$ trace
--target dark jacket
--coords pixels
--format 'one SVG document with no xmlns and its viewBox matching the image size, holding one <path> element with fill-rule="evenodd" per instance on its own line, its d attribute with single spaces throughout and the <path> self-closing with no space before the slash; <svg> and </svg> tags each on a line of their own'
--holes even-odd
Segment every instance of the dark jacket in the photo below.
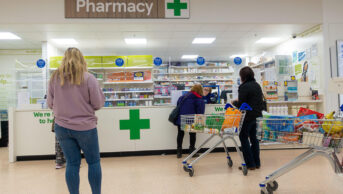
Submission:
<svg viewBox="0 0 343 194">
<path fill-rule="evenodd" d="M 208 94 L 207 96 L 203 96 L 202 99 L 203 99 L 205 104 L 212 104 L 213 102 L 211 100 L 212 96 L 213 97 L 215 96 L 212 94 Z"/>
<path fill-rule="evenodd" d="M 179 98 L 177 104 L 178 105 L 181 103 L 182 99 L 186 97 L 186 98 L 180 108 L 180 115 L 195 114 L 204 114 L 205 110 L 205 103 L 201 96 L 196 93 L 192 92 L 189 92 Z M 176 122 L 176 125 L 181 125 L 180 122 L 180 116 L 179 116 Z"/>
<path fill-rule="evenodd" d="M 252 109 L 252 111 L 247 111 L 247 113 L 245 117 L 245 121 L 250 121 L 254 120 L 258 117 L 261 117 L 262 115 L 263 103 L 263 99 L 262 94 L 263 96 L 262 90 L 260 86 L 255 80 L 256 79 L 250 79 L 252 80 L 248 80 L 239 86 L 238 95 L 238 102 L 233 104 L 239 108 L 243 103 L 247 103 Z"/>
</svg>

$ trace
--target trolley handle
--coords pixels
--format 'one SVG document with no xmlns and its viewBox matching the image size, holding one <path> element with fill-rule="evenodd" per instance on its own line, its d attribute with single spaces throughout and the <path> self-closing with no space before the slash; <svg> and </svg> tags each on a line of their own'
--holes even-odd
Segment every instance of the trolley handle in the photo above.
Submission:
<svg viewBox="0 0 343 194">
<path fill-rule="evenodd" d="M 252 109 L 247 103 L 243 103 L 239 109 L 239 110 L 252 111 Z M 229 103 L 228 102 L 225 106 L 225 110 L 227 110 L 229 108 L 234 108 L 234 106 Z"/>
</svg>

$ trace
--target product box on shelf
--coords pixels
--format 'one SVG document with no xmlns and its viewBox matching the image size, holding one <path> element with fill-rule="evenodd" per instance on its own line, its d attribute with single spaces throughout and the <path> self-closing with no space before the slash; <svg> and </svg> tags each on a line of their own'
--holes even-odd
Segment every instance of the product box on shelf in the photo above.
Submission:
<svg viewBox="0 0 343 194">
<path fill-rule="evenodd" d="M 276 82 L 264 81 L 263 84 L 263 89 L 264 95 L 267 100 L 278 100 L 278 83 Z"/>
</svg>

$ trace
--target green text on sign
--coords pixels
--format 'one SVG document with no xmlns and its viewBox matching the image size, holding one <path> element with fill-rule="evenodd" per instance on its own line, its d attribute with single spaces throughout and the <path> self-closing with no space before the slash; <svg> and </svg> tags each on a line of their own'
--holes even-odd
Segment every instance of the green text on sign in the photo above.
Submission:
<svg viewBox="0 0 343 194">
<path fill-rule="evenodd" d="M 120 130 L 130 130 L 130 140 L 136 140 L 140 139 L 140 130 L 143 129 L 150 129 L 150 120 L 148 119 L 140 119 L 140 110 L 138 109 L 133 109 L 135 110 L 130 110 L 130 119 L 128 120 L 120 120 Z"/>
<path fill-rule="evenodd" d="M 168 3 L 167 5 L 167 9 L 174 9 L 174 16 L 181 16 L 181 10 L 184 9 L 188 9 L 188 7 L 187 3 L 181 3 L 180 0 L 174 0 L 174 3 Z"/>
</svg>

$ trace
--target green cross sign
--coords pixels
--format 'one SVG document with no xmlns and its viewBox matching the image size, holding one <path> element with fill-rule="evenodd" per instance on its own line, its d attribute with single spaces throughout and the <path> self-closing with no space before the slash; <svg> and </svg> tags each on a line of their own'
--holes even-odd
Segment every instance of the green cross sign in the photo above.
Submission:
<svg viewBox="0 0 343 194">
<path fill-rule="evenodd" d="M 120 130 L 130 130 L 130 140 L 139 140 L 140 138 L 140 130 L 143 129 L 150 129 L 150 120 L 148 119 L 140 119 L 140 110 L 138 109 L 134 109 L 136 110 L 130 110 L 130 119 L 128 120 L 120 120 Z"/>
<path fill-rule="evenodd" d="M 168 3 L 167 5 L 167 9 L 174 9 L 174 16 L 181 16 L 181 10 L 184 9 L 188 9 L 188 4 L 186 3 L 181 3 L 180 0 L 174 0 L 174 3 Z"/>
</svg>

